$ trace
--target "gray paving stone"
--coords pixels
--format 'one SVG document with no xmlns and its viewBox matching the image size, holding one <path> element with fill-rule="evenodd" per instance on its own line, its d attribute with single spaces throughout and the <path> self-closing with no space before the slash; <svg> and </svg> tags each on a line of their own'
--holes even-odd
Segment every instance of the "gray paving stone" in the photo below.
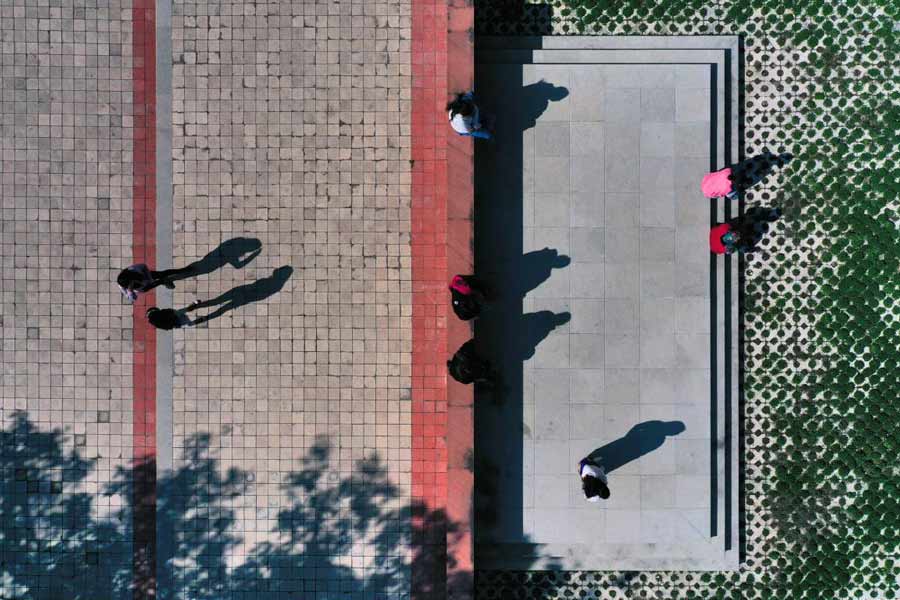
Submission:
<svg viewBox="0 0 900 600">
<path fill-rule="evenodd" d="M 699 122 L 678 122 L 674 126 L 673 140 L 677 140 L 677 155 L 681 157 L 695 157 L 708 160 L 710 149 L 710 127 L 708 121 L 703 121 Z"/>
<path fill-rule="evenodd" d="M 670 157 L 666 158 L 648 157 L 642 156 L 640 160 L 640 190 L 642 193 L 665 192 L 669 192 L 673 190 L 673 184 L 675 176 L 674 167 L 674 159 Z"/>
<path fill-rule="evenodd" d="M 689 368 L 694 369 L 707 367 L 709 363 L 710 339 L 709 334 L 675 334 L 675 342 L 676 366 L 684 368 Z"/>
<path fill-rule="evenodd" d="M 675 330 L 679 332 L 707 334 L 710 332 L 710 305 L 708 297 L 680 297 L 675 300 L 674 304 L 675 326 Z"/>
<path fill-rule="evenodd" d="M 599 154 L 597 155 L 586 155 L 572 156 L 571 161 L 570 189 L 575 192 L 604 189 L 605 182 L 603 165 L 605 164 L 605 159 Z"/>
<path fill-rule="evenodd" d="M 674 334 L 676 330 L 676 313 L 675 311 L 676 303 L 674 298 L 641 298 L 639 306 L 639 325 L 641 334 L 647 333 L 660 334 L 665 333 L 670 334 Z"/>
<path fill-rule="evenodd" d="M 570 193 L 570 200 L 571 204 L 570 213 L 570 227 L 602 227 L 605 223 L 605 219 L 604 215 L 606 203 L 605 196 L 601 189 L 591 189 L 589 190 L 577 191 Z"/>
<path fill-rule="evenodd" d="M 605 309 L 605 301 L 597 299 L 572 299 L 572 320 L 570 330 L 573 333 L 604 333 L 606 318 L 604 317 Z"/>
<path fill-rule="evenodd" d="M 676 504 L 675 482 L 676 476 L 672 475 L 645 475 L 640 477 L 641 483 L 641 506 L 642 510 L 651 509 L 663 509 L 674 508 Z"/>
<path fill-rule="evenodd" d="M 535 463 L 535 474 L 543 474 L 556 475 L 566 472 L 571 472 L 573 466 L 570 461 L 569 456 L 569 445 L 567 441 L 538 441 L 534 443 Z"/>
<path fill-rule="evenodd" d="M 635 193 L 610 193 L 606 195 L 606 207 L 605 226 L 612 228 L 636 228 L 639 224 L 639 219 L 640 195 Z"/>
<path fill-rule="evenodd" d="M 632 297 L 627 299 L 607 299 L 605 302 L 605 321 L 607 324 L 606 333 L 611 334 L 627 334 L 634 335 L 638 334 L 638 307 Z"/>
<path fill-rule="evenodd" d="M 604 406 L 600 403 L 593 404 L 576 404 L 571 407 L 570 439 L 578 439 L 599 440 L 606 439 L 604 428 L 605 418 Z"/>
<path fill-rule="evenodd" d="M 535 127 L 535 157 L 562 157 L 569 156 L 570 152 L 570 127 L 568 122 L 538 122 Z"/>
<path fill-rule="evenodd" d="M 673 262 L 675 258 L 675 228 L 649 227 L 640 227 L 640 257 L 642 262 L 646 261 L 659 262 Z"/>
<path fill-rule="evenodd" d="M 640 152 L 641 157 L 674 158 L 676 151 L 676 144 L 675 140 L 678 139 L 678 153 L 681 154 L 682 148 L 682 140 L 675 135 L 676 127 L 674 123 L 670 122 L 648 122 L 644 121 L 641 125 Z"/>
<path fill-rule="evenodd" d="M 602 404 L 605 399 L 605 376 L 606 372 L 602 367 L 588 369 L 571 369 L 570 392 L 570 400 L 573 405 L 578 404 Z"/>
<path fill-rule="evenodd" d="M 671 187 L 667 189 L 660 189 L 652 192 L 640 194 L 640 227 L 676 228 L 676 219 L 675 212 L 677 204 L 674 191 Z"/>
<path fill-rule="evenodd" d="M 604 367 L 604 339 L 606 336 L 599 334 L 570 334 L 571 354 L 571 367 L 579 369 L 589 369 Z"/>
<path fill-rule="evenodd" d="M 576 262 L 581 262 L 596 263 L 603 262 L 605 253 L 605 230 L 602 228 L 571 228 L 570 233 L 571 252 L 572 260 Z"/>
<path fill-rule="evenodd" d="M 570 161 L 568 157 L 536 157 L 534 162 L 535 166 L 535 186 L 534 191 L 540 193 L 563 193 L 569 189 L 570 177 Z"/>
<path fill-rule="evenodd" d="M 544 227 L 563 228 L 568 227 L 570 220 L 570 197 L 568 193 L 540 193 L 531 195 L 534 203 L 534 224 L 538 227 Z"/>
<path fill-rule="evenodd" d="M 640 393 L 640 370 L 637 368 L 607 368 L 605 375 L 605 394 L 608 402 L 613 402 L 621 404 L 635 404 L 639 403 Z"/>
<path fill-rule="evenodd" d="M 678 122 L 686 122 L 709 121 L 711 112 L 711 97 L 709 89 L 694 89 L 681 87 L 676 88 L 675 99 L 675 120 Z"/>
<path fill-rule="evenodd" d="M 635 334 L 607 334 L 605 337 L 605 352 L 606 360 L 605 364 L 607 368 L 619 368 L 638 367 L 640 360 L 639 352 L 640 344 L 640 337 Z"/>
<path fill-rule="evenodd" d="M 642 262 L 640 268 L 640 293 L 642 298 L 650 298 L 671 297 L 675 295 L 675 281 L 680 281 L 683 276 L 683 268 L 680 264 L 676 275 L 676 268 L 673 262 Z M 706 275 L 708 283 L 708 271 Z"/>
<path fill-rule="evenodd" d="M 637 262 L 623 263 L 613 263 L 607 262 L 605 266 L 604 278 L 604 297 L 608 299 L 613 298 L 630 298 L 634 299 L 638 298 L 640 291 L 640 274 Z"/>
<path fill-rule="evenodd" d="M 604 118 L 607 123 L 614 123 L 621 122 L 631 124 L 640 122 L 641 112 L 641 90 L 638 88 L 624 89 L 620 88 L 607 88 L 605 92 L 604 104 L 605 108 Z M 612 135 L 610 139 L 612 143 L 615 143 L 616 138 Z"/>
<path fill-rule="evenodd" d="M 618 152 L 613 153 L 607 152 L 604 167 L 605 171 L 604 175 L 606 190 L 608 192 L 636 192 L 640 191 L 640 167 L 637 155 L 624 155 Z"/>
<path fill-rule="evenodd" d="M 570 366 L 570 352 L 568 335 L 564 334 L 550 334 L 536 347 L 534 357 L 528 362 L 535 368 L 566 368 Z M 536 395 L 536 399 L 540 397 Z"/>
<path fill-rule="evenodd" d="M 604 124 L 600 122 L 583 122 L 573 121 L 570 125 L 570 152 L 571 156 L 590 156 L 598 170 L 602 165 L 603 157 L 605 153 L 605 145 L 606 141 Z M 598 183 L 598 187 L 602 187 L 602 180 Z"/>
<path fill-rule="evenodd" d="M 671 333 L 643 332 L 640 339 L 640 366 L 648 368 L 671 368 L 676 366 L 676 352 L 675 335 Z"/>
<path fill-rule="evenodd" d="M 606 259 L 608 263 L 616 263 L 620 264 L 637 262 L 639 255 L 639 228 L 631 228 L 607 227 L 606 232 Z"/>
<path fill-rule="evenodd" d="M 611 509 L 607 511 L 606 538 L 607 543 L 622 544 L 634 544 L 640 542 L 641 530 L 641 518 L 642 514 L 640 510 L 632 509 Z"/>
<path fill-rule="evenodd" d="M 604 284 L 605 264 L 597 262 L 593 263 L 582 263 L 572 263 L 568 269 L 571 274 L 570 288 L 569 295 L 573 298 L 601 298 L 603 294 Z"/>
<path fill-rule="evenodd" d="M 528 369 L 533 373 L 535 397 L 545 403 L 552 405 L 562 407 L 569 403 L 569 385 L 570 371 L 567 369 L 558 369 L 544 368 L 542 369 Z"/>
<path fill-rule="evenodd" d="M 675 89 L 666 87 L 653 87 L 641 89 L 641 119 L 642 123 L 653 123 L 657 122 L 666 123 L 670 123 L 674 121 L 675 113 Z"/>
<path fill-rule="evenodd" d="M 561 404 L 547 402 L 541 397 L 537 397 L 535 403 L 534 439 L 539 442 L 549 440 L 569 440 L 570 419 L 568 402 Z"/>
</svg>

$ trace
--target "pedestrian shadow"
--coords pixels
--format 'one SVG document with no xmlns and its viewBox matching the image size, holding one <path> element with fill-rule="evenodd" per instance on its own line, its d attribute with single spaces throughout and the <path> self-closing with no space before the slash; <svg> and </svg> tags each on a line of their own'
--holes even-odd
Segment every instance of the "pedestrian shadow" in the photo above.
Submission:
<svg viewBox="0 0 900 600">
<path fill-rule="evenodd" d="M 175 274 L 169 277 L 169 281 L 176 281 L 203 275 L 207 275 L 221 268 L 227 264 L 236 269 L 241 269 L 257 257 L 261 253 L 262 243 L 258 238 L 237 237 L 225 241 L 202 258 L 181 269 Z"/>
<path fill-rule="evenodd" d="M 777 208 L 772 208 L 755 206 L 750 208 L 742 215 L 732 220 L 734 228 L 742 233 L 742 240 L 746 236 L 747 241 L 743 251 L 746 252 L 751 252 L 755 249 L 765 236 L 768 231 L 771 224 L 781 217 L 781 210 Z"/>
<path fill-rule="evenodd" d="M 742 192 L 763 181 L 777 168 L 787 165 L 794 156 L 789 153 L 776 154 L 766 151 L 761 154 L 745 160 L 731 166 L 735 189 Z"/>
<path fill-rule="evenodd" d="M 230 311 L 241 307 L 247 304 L 261 301 L 279 292 L 293 273 L 292 266 L 283 266 L 273 271 L 271 276 L 256 281 L 251 283 L 235 287 L 215 298 L 197 303 L 183 310 L 195 311 L 199 309 L 217 306 L 218 308 L 212 312 L 195 320 L 194 325 L 215 319 Z"/>
<path fill-rule="evenodd" d="M 524 361 L 533 357 L 536 351 L 536 347 L 555 329 L 571 321 L 571 314 L 568 312 L 554 313 L 550 309 L 522 315 L 521 320 L 520 333 L 507 350 L 513 355 Z"/>
<path fill-rule="evenodd" d="M 667 437 L 678 435 L 686 429 L 685 424 L 680 421 L 665 421 L 654 420 L 635 425 L 625 436 L 596 449 L 589 454 L 589 458 L 603 466 L 607 474 L 661 447 L 664 443 Z"/>
</svg>

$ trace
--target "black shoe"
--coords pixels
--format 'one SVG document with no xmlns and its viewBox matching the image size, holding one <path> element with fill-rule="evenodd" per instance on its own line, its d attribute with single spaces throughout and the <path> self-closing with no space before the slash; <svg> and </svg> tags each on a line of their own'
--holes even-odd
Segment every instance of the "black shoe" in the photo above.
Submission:
<svg viewBox="0 0 900 600">
<path fill-rule="evenodd" d="M 164 281 L 163 283 L 164 287 L 165 287 L 169 289 L 175 289 L 175 285 L 173 282 L 169 281 Z"/>
</svg>

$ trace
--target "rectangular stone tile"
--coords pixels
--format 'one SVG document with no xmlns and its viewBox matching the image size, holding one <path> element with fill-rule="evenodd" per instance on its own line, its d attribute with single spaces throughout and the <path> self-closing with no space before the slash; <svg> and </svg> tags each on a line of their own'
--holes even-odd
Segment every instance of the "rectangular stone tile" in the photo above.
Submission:
<svg viewBox="0 0 900 600">
<path fill-rule="evenodd" d="M 576 404 L 571 406 L 570 439 L 582 439 L 599 440 L 604 438 L 605 432 L 604 426 L 605 422 L 605 416 L 603 404 Z"/>
<path fill-rule="evenodd" d="M 698 185 L 697 189 L 687 193 L 680 192 L 675 195 L 675 210 L 676 224 L 679 229 L 684 226 L 693 227 L 701 226 L 708 229 L 710 213 L 709 200 L 702 196 Z"/>
<path fill-rule="evenodd" d="M 699 88 L 692 89 L 680 87 L 676 88 L 675 99 L 675 121 L 682 122 L 709 121 L 711 113 L 711 95 L 709 89 Z"/>
<path fill-rule="evenodd" d="M 675 113 L 675 89 L 667 87 L 653 87 L 641 89 L 641 119 L 643 123 L 652 122 L 666 122 L 670 123 L 674 121 Z"/>
<path fill-rule="evenodd" d="M 640 183 L 639 188 L 642 193 L 651 193 L 659 191 L 670 193 L 672 192 L 675 178 L 674 161 L 673 157 L 652 157 L 642 156 L 640 159 Z"/>
<path fill-rule="evenodd" d="M 570 196 L 570 227 L 600 227 L 604 226 L 605 222 L 604 214 L 605 210 L 605 196 L 602 190 L 597 189 L 572 192 Z"/>
<path fill-rule="evenodd" d="M 542 397 L 536 397 L 534 405 L 535 417 L 533 432 L 535 441 L 558 440 L 567 440 L 569 436 L 570 420 L 568 403 L 562 404 L 549 401 Z"/>
<path fill-rule="evenodd" d="M 674 379 L 675 385 L 676 399 L 678 402 L 699 403 L 705 398 L 709 398 L 709 392 L 710 372 L 708 364 L 703 368 L 694 369 L 682 368 L 677 369 L 676 378 Z"/>
<path fill-rule="evenodd" d="M 606 360 L 605 365 L 609 368 L 630 368 L 639 366 L 640 360 L 640 351 L 639 336 L 631 334 L 607 334 L 605 337 L 605 356 Z"/>
<path fill-rule="evenodd" d="M 623 263 L 614 263 L 608 262 L 605 264 L 604 297 L 608 299 L 613 298 L 624 298 L 637 299 L 640 293 L 640 272 L 637 262 Z M 606 234 L 609 235 L 609 229 Z"/>
<path fill-rule="evenodd" d="M 629 228 L 607 227 L 605 236 L 606 246 L 606 261 L 609 263 L 631 263 L 636 262 L 639 258 L 639 228 Z"/>
<path fill-rule="evenodd" d="M 534 226 L 541 227 L 563 228 L 568 227 L 570 214 L 570 198 L 567 192 L 549 194 L 541 193 L 530 195 L 533 199 L 534 207 Z"/>
<path fill-rule="evenodd" d="M 540 193 L 564 193 L 569 190 L 570 178 L 570 161 L 569 157 L 536 157 L 534 174 L 535 182 L 534 191 Z"/>
<path fill-rule="evenodd" d="M 570 228 L 571 257 L 573 261 L 578 262 L 598 263 L 603 262 L 605 255 L 605 230 L 602 228 Z"/>
<path fill-rule="evenodd" d="M 569 456 L 569 445 L 567 441 L 537 441 L 534 443 L 535 465 L 535 474 L 542 474 L 556 475 L 572 471 L 573 467 L 570 463 Z"/>
<path fill-rule="evenodd" d="M 592 190 L 603 190 L 605 185 L 603 164 L 604 165 L 605 160 L 602 155 L 597 156 L 593 155 L 580 155 L 571 157 L 571 164 L 570 187 L 571 191 L 578 192 Z"/>
<path fill-rule="evenodd" d="M 675 334 L 675 366 L 686 368 L 700 369 L 709 367 L 710 363 L 710 338 L 709 334 Z"/>
<path fill-rule="evenodd" d="M 633 427 L 639 423 L 639 405 L 635 404 L 626 404 L 614 403 L 616 399 L 610 398 L 605 407 L 605 426 L 606 444 L 625 436 Z M 636 468 L 628 468 L 632 465 L 626 465 L 620 468 L 624 471 L 627 467 L 630 472 L 637 472 Z"/>
<path fill-rule="evenodd" d="M 669 188 L 640 194 L 640 227 L 673 228 L 676 226 L 675 212 L 676 201 L 674 191 L 671 187 Z"/>
<path fill-rule="evenodd" d="M 675 331 L 682 333 L 710 333 L 710 305 L 709 298 L 700 296 L 695 297 L 680 297 L 675 300 Z"/>
<path fill-rule="evenodd" d="M 565 157 L 570 155 L 570 128 L 569 123 L 563 122 L 552 122 L 538 121 L 535 126 L 535 158 L 548 157 Z"/>
<path fill-rule="evenodd" d="M 597 167 L 602 166 L 603 158 L 605 154 L 605 129 L 603 123 L 585 122 L 574 121 L 570 123 L 570 156 L 589 156 L 593 158 Z"/>
<path fill-rule="evenodd" d="M 710 492 L 711 482 L 708 476 L 689 475 L 677 474 L 675 477 L 675 503 L 676 508 L 688 509 L 707 508 L 710 506 Z"/>
<path fill-rule="evenodd" d="M 645 331 L 641 333 L 640 346 L 640 366 L 647 368 L 671 368 L 676 366 L 676 350 L 675 335 L 670 333 L 658 333 Z"/>
<path fill-rule="evenodd" d="M 568 334 L 551 334 L 539 343 L 535 350 L 534 356 L 526 362 L 533 368 L 566 368 L 570 366 L 570 352 Z M 536 402 L 539 399 L 536 393 Z"/>
<path fill-rule="evenodd" d="M 642 475 L 674 475 L 677 471 L 676 454 L 672 443 L 673 439 L 668 439 L 660 447 L 650 451 L 639 458 L 636 462 L 639 466 L 639 473 Z"/>
<path fill-rule="evenodd" d="M 636 193 L 610 193 L 606 195 L 606 205 L 605 226 L 612 228 L 620 228 L 629 229 L 636 228 L 639 224 L 638 218 L 640 202 L 640 195 Z"/>
<path fill-rule="evenodd" d="M 607 88 L 605 92 L 604 102 L 605 110 L 604 118 L 607 123 L 621 122 L 630 124 L 639 123 L 641 118 L 641 90 L 636 88 L 629 89 L 625 88 Z"/>
<path fill-rule="evenodd" d="M 626 510 L 633 509 L 641 506 L 642 497 L 641 482 L 641 475 L 624 475 L 617 471 L 609 475 L 607 484 L 610 489 L 610 496 L 604 503 L 607 508 L 607 512 L 622 509 Z"/>
<path fill-rule="evenodd" d="M 681 141 L 675 137 L 675 126 L 673 122 L 658 123 L 645 121 L 641 123 L 640 155 L 643 157 L 674 158 L 675 154 L 676 144 L 681 154 Z"/>
<path fill-rule="evenodd" d="M 675 260 L 675 228 L 650 227 L 640 227 L 640 255 L 641 261 L 664 262 L 670 262 Z"/>
<path fill-rule="evenodd" d="M 578 369 L 589 369 L 598 368 L 604 365 L 604 336 L 599 334 L 570 334 L 571 356 L 571 367 Z"/>
<path fill-rule="evenodd" d="M 642 510 L 665 509 L 674 508 L 676 504 L 675 481 L 677 476 L 671 475 L 643 475 L 641 478 L 641 506 Z"/>
<path fill-rule="evenodd" d="M 701 225 L 694 225 L 690 226 L 682 226 L 677 229 L 676 238 L 676 251 L 675 256 L 679 263 L 692 262 L 703 262 L 709 258 L 709 227 Z"/>
<path fill-rule="evenodd" d="M 711 82 L 712 66 L 708 64 L 704 65 L 683 64 L 674 66 L 674 72 L 675 80 L 679 86 L 687 88 L 710 88 Z"/>
<path fill-rule="evenodd" d="M 569 385 L 570 371 L 566 368 L 534 368 L 530 370 L 534 383 L 534 389 L 535 399 L 547 404 L 554 406 L 561 407 L 568 405 L 569 401 Z"/>
<path fill-rule="evenodd" d="M 573 404 L 594 404 L 601 405 L 605 400 L 605 383 L 606 379 L 605 375 L 606 371 L 601 367 L 597 368 L 587 369 L 572 369 L 570 383 L 570 402 Z"/>
<path fill-rule="evenodd" d="M 636 192 L 640 191 L 640 170 L 639 159 L 634 156 L 629 156 L 608 152 L 605 161 L 605 188 L 607 192 Z"/>
<path fill-rule="evenodd" d="M 710 270 L 708 261 L 704 263 L 700 262 L 690 262 L 692 263 L 679 262 L 677 266 L 677 277 L 674 281 L 672 287 L 672 291 L 675 296 L 685 297 L 688 296 L 709 296 L 710 292 Z"/>
<path fill-rule="evenodd" d="M 708 398 L 697 397 L 693 398 L 685 397 L 679 397 L 679 404 L 674 405 L 676 419 L 685 424 L 685 431 L 678 435 L 680 439 L 709 439 L 711 434 L 710 427 L 710 407 Z"/>
<path fill-rule="evenodd" d="M 570 231 L 568 227 L 544 227 L 540 226 L 534 228 L 532 246 L 534 250 L 539 250 L 545 248 L 555 249 L 561 254 L 570 254 Z M 561 269 L 554 269 L 554 274 L 565 272 L 566 268 Z"/>
<path fill-rule="evenodd" d="M 621 404 L 635 404 L 639 403 L 640 393 L 640 369 L 636 368 L 607 368 L 605 374 L 605 388 L 604 392 L 607 402 L 613 402 Z"/>
<path fill-rule="evenodd" d="M 676 438 L 667 442 L 671 442 L 674 447 L 674 455 L 677 466 L 677 473 L 680 475 L 688 475 L 709 476 L 710 470 L 710 442 L 706 439 L 696 439 Z"/>
<path fill-rule="evenodd" d="M 708 160 L 710 153 L 710 126 L 708 121 L 703 122 L 682 122 L 674 124 L 674 140 L 679 150 L 678 155 L 682 157 L 694 157 Z"/>
<path fill-rule="evenodd" d="M 639 332 L 637 325 L 638 321 L 637 316 L 638 306 L 636 306 L 635 299 L 631 298 L 627 299 L 607 299 L 605 306 L 605 321 L 607 324 L 606 333 L 611 334 L 626 334 L 635 335 Z"/>
<path fill-rule="evenodd" d="M 572 263 L 567 270 L 571 273 L 570 290 L 571 298 L 602 298 L 604 289 L 603 285 L 605 266 L 603 263 Z"/>
<path fill-rule="evenodd" d="M 642 262 L 640 268 L 640 293 L 642 298 L 650 298 L 671 297 L 675 295 L 675 282 L 683 276 L 683 266 L 679 264 L 677 268 L 674 262 Z"/>
<path fill-rule="evenodd" d="M 606 516 L 607 520 L 606 525 L 606 542 L 609 544 L 635 544 L 641 542 L 641 524 L 642 512 L 638 509 L 609 509 Z"/>
<path fill-rule="evenodd" d="M 604 316 L 605 308 L 603 299 L 574 299 L 572 302 L 572 319 L 570 330 L 573 333 L 593 333 L 591 334 L 603 333 L 605 329 L 604 324 L 605 320 Z"/>
<path fill-rule="evenodd" d="M 678 369 L 670 368 L 655 368 L 651 367 L 640 369 L 640 402 L 651 404 L 673 404 L 680 401 L 676 387 L 679 374 Z"/>
<path fill-rule="evenodd" d="M 531 227 L 535 226 L 535 199 L 533 193 L 523 193 L 522 198 L 522 221 L 523 227 Z"/>
<path fill-rule="evenodd" d="M 573 476 L 555 475 L 539 475 L 535 477 L 535 491 L 534 504 L 537 509 L 538 517 L 542 514 L 544 509 L 566 508 L 570 506 L 570 498 L 569 487 Z"/>
<path fill-rule="evenodd" d="M 571 76 L 571 117 L 573 121 L 602 121 L 604 116 L 605 78 L 601 69 L 593 65 L 579 65 L 572 67 Z"/>
<path fill-rule="evenodd" d="M 675 308 L 676 304 L 674 298 L 649 298 L 645 297 L 640 300 L 640 312 L 639 317 L 640 331 L 655 334 L 675 334 L 675 329 L 676 319 Z"/>
</svg>

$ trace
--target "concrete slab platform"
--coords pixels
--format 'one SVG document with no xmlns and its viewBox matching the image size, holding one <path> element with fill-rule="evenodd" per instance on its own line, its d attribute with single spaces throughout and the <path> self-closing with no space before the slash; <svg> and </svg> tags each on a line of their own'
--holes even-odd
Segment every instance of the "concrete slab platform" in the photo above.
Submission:
<svg viewBox="0 0 900 600">
<path fill-rule="evenodd" d="M 498 101 L 498 142 L 476 152 L 476 269 L 506 293 L 492 316 L 476 325 L 479 344 L 500 365 L 507 389 L 501 405 L 483 399 L 476 407 L 476 561 L 485 569 L 737 569 L 737 356 L 737 260 L 711 258 L 706 241 L 710 223 L 724 218 L 724 206 L 704 199 L 698 188 L 702 174 L 737 160 L 737 39 L 712 36 L 705 38 L 523 38 L 478 40 L 476 86 L 486 108 L 495 99 L 520 99 Z M 594 452 L 607 466 L 612 497 L 599 505 L 585 502 L 576 473 L 578 460 Z"/>
</svg>

